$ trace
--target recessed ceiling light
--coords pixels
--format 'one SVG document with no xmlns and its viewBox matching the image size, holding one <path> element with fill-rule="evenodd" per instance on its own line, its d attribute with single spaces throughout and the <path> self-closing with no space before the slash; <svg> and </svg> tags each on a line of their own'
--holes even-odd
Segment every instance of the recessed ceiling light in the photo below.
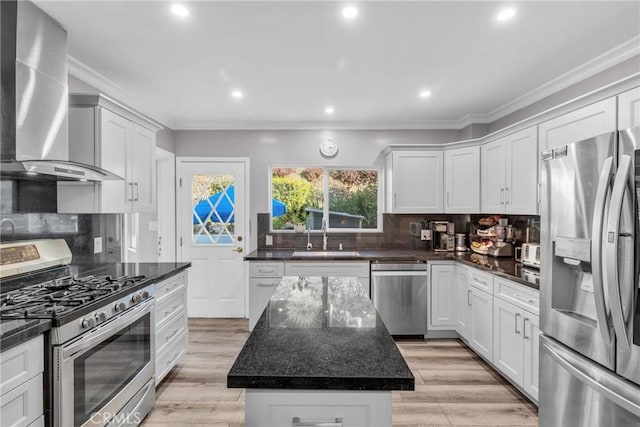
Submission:
<svg viewBox="0 0 640 427">
<path fill-rule="evenodd" d="M 342 13 L 343 17 L 347 19 L 353 19 L 358 16 L 358 12 L 359 13 L 357 8 L 353 6 L 348 6 L 344 8 L 343 7 Z"/>
<path fill-rule="evenodd" d="M 176 3 L 171 6 L 171 10 L 174 15 L 181 17 L 185 17 L 189 15 L 189 11 L 184 5 Z"/>
<path fill-rule="evenodd" d="M 431 96 L 431 92 L 428 90 L 421 90 L 419 93 L 419 97 L 422 98 L 427 98 Z"/>
<path fill-rule="evenodd" d="M 498 13 L 497 17 L 495 18 L 499 21 L 505 21 L 510 19 L 514 17 L 517 11 L 513 8 L 507 8 L 509 9 L 505 9 Z"/>
<path fill-rule="evenodd" d="M 242 99 L 243 97 L 243 93 L 239 90 L 234 90 L 233 92 L 232 90 L 231 96 L 236 99 Z"/>
<path fill-rule="evenodd" d="M 333 114 L 335 110 L 334 109 L 332 106 L 329 106 L 325 108 L 325 113 L 329 115 Z"/>
</svg>

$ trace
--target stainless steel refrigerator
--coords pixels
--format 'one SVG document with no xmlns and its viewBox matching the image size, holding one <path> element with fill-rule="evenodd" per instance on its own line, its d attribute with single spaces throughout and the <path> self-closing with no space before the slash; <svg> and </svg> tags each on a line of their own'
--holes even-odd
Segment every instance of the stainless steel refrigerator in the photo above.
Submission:
<svg viewBox="0 0 640 427">
<path fill-rule="evenodd" d="M 543 195 L 541 215 L 541 239 L 542 249 L 541 272 L 541 323 L 543 334 L 540 345 L 540 372 L 539 421 L 541 426 L 587 426 L 610 427 L 640 426 L 640 214 L 638 200 L 640 193 L 640 128 L 632 128 L 548 150 L 542 154 L 542 177 Z"/>
</svg>

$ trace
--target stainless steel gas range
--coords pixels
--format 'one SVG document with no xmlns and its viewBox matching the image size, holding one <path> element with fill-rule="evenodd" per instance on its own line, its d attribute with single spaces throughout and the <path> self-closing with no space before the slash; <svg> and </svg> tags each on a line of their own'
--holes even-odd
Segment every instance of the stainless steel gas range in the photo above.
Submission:
<svg viewBox="0 0 640 427">
<path fill-rule="evenodd" d="M 0 274 L 3 278 L 3 292 L 0 296 L 0 315 L 1 319 L 49 319 L 53 326 L 46 340 L 49 344 L 45 358 L 49 367 L 46 405 L 49 409 L 48 426 L 123 426 L 138 425 L 153 407 L 155 396 L 154 373 L 155 368 L 154 313 L 155 286 L 145 276 L 117 277 L 87 273 L 80 276 L 70 275 L 68 267 L 60 266 L 70 262 L 71 254 L 64 240 L 47 240 L 0 244 L 2 263 Z M 38 269 L 38 274 L 30 273 L 27 286 L 15 285 L 26 282 L 24 272 Z M 7 291 L 7 287 L 17 288 Z"/>
</svg>

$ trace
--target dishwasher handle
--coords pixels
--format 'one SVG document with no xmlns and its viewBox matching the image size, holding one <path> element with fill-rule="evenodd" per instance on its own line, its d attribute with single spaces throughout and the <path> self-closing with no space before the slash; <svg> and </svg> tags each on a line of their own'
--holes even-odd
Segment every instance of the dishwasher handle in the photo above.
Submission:
<svg viewBox="0 0 640 427">
<path fill-rule="evenodd" d="M 428 272 L 425 270 L 410 270 L 408 271 L 397 270 L 393 271 L 372 271 L 371 275 L 375 277 L 392 276 L 396 277 L 403 276 L 427 276 Z"/>
</svg>

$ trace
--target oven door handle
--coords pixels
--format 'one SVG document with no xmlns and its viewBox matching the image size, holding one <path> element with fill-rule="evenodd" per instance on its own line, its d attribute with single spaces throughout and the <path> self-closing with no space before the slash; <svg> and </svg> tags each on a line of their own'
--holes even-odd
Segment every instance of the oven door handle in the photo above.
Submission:
<svg viewBox="0 0 640 427">
<path fill-rule="evenodd" d="M 63 348 L 62 356 L 65 360 L 84 350 L 92 347 L 96 344 L 116 334 L 123 328 L 152 311 L 155 299 L 151 298 L 126 312 L 122 315 L 108 322 L 102 324 L 97 328 L 79 340 Z"/>
</svg>

